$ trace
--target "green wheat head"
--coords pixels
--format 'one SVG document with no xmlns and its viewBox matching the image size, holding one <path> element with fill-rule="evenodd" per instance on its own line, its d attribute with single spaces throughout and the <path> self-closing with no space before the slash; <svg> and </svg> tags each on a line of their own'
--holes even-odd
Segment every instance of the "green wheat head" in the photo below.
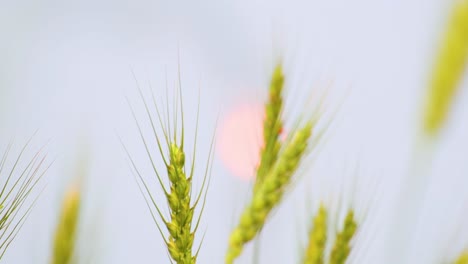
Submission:
<svg viewBox="0 0 468 264">
<path fill-rule="evenodd" d="M 147 141 L 143 134 L 139 123 L 133 110 L 132 113 L 140 133 L 141 138 L 167 203 L 170 217 L 165 216 L 161 209 L 161 205 L 156 203 L 154 196 L 148 186 L 147 182 L 138 170 L 132 158 L 124 146 L 136 175 L 136 179 L 158 229 L 165 242 L 172 263 L 185 264 L 195 264 L 201 246 L 201 242 L 197 250 L 193 250 L 196 232 L 199 226 L 205 203 L 212 161 L 212 151 L 214 142 L 212 141 L 209 152 L 202 185 L 197 195 L 192 192 L 192 183 L 194 172 L 196 142 L 198 127 L 198 110 L 197 114 L 197 127 L 195 131 L 195 141 L 193 151 L 192 167 L 186 165 L 186 153 L 184 149 L 184 124 L 183 103 L 180 94 L 176 101 L 181 107 L 175 110 L 173 125 L 166 125 L 165 126 L 153 93 L 152 97 L 159 124 L 163 131 L 162 139 L 158 134 L 155 123 L 146 100 L 139 88 L 140 96 L 144 104 L 149 121 L 153 129 L 155 139 L 157 143 L 157 151 L 165 166 L 165 172 L 169 185 L 164 184 L 162 174 L 156 166 Z M 201 200 L 202 203 L 197 216 L 195 212 Z M 165 227 L 166 231 L 161 228 L 160 220 Z M 178 113 L 181 118 L 178 122 Z M 182 92 L 179 87 L 179 94 Z M 163 154 L 167 151 L 168 155 Z"/>
<path fill-rule="evenodd" d="M 446 119 L 464 71 L 466 68 L 466 64 L 468 57 L 468 0 L 458 0 L 456 3 L 447 26 L 447 30 L 441 44 L 439 52 L 437 56 L 429 88 L 424 117 L 424 132 L 430 135 L 436 134 L 442 127 Z"/>
<path fill-rule="evenodd" d="M 280 203 L 284 193 L 300 163 L 305 153 L 312 133 L 313 123 L 309 122 L 294 133 L 292 138 L 286 143 L 282 144 L 279 139 L 283 124 L 281 117 L 283 105 L 283 97 L 282 93 L 285 79 L 281 65 L 277 65 L 274 71 L 270 82 L 269 95 L 268 100 L 265 106 L 265 115 L 263 136 L 264 146 L 260 153 L 261 157 L 261 162 L 257 170 L 257 175 L 252 198 L 249 204 L 242 214 L 239 222 L 236 228 L 231 232 L 228 249 L 225 259 L 226 263 L 233 263 L 236 258 L 241 254 L 245 245 L 256 237 L 261 231 L 271 211 Z"/>
<path fill-rule="evenodd" d="M 355 219 L 354 211 L 350 209 L 344 221 L 343 229 L 338 233 L 337 233 L 335 242 L 331 252 L 329 264 L 344 264 L 348 257 L 351 250 L 351 240 L 354 236 L 357 229 L 357 223 Z"/>
<path fill-rule="evenodd" d="M 343 222 L 343 229 L 337 233 L 329 257 L 328 262 L 324 262 L 327 255 L 327 228 L 329 224 L 328 214 L 325 206 L 322 203 L 319 209 L 313 220 L 313 227 L 310 232 L 308 245 L 305 251 L 303 264 L 321 264 L 325 263 L 332 264 L 344 264 L 348 258 L 352 247 L 351 245 L 351 241 L 355 234 L 358 226 L 354 214 L 354 210 L 349 210 Z"/>
<path fill-rule="evenodd" d="M 457 259 L 457 260 L 452 263 L 456 264 L 468 264 L 468 252 L 463 252 Z"/>
<path fill-rule="evenodd" d="M 294 173 L 297 169 L 308 145 L 312 132 L 312 123 L 307 123 L 304 127 L 296 131 L 291 141 L 287 143 L 271 170 L 263 182 L 254 193 L 251 201 L 247 207 L 243 212 L 238 225 L 232 232 L 230 237 L 228 250 L 225 259 L 226 263 L 232 263 L 242 252 L 244 245 L 250 241 L 260 232 L 273 208 L 279 204 L 282 198 L 286 188 L 290 181 Z"/>
<path fill-rule="evenodd" d="M 282 128 L 282 124 L 281 115 L 283 104 L 282 91 L 283 93 L 284 77 L 283 71 L 281 65 L 277 65 L 273 73 L 270 85 L 268 101 L 265 106 L 265 117 L 263 127 L 263 140 L 264 146 L 261 152 L 261 161 L 257 171 L 256 180 L 254 188 L 254 191 L 257 190 L 270 170 L 277 158 L 281 145 L 279 138 Z"/>
<path fill-rule="evenodd" d="M 309 242 L 307 247 L 305 256 L 304 260 L 304 264 L 324 264 L 326 241 L 327 243 L 327 211 L 323 204 L 321 204 L 319 209 L 313 221 L 313 227 L 309 235 Z"/>
<path fill-rule="evenodd" d="M 190 194 L 192 185 L 191 177 L 189 179 L 185 173 L 185 155 L 182 147 L 171 141 L 170 150 L 170 162 L 168 166 L 167 172 L 170 182 L 170 191 L 166 194 L 171 214 L 169 221 L 165 221 L 166 226 L 170 234 L 167 243 L 169 252 L 173 260 L 177 261 L 177 263 L 196 263 L 196 257 L 192 253 L 192 248 L 194 240 L 194 232 L 192 232 L 192 222 L 195 208 L 191 204 L 191 198 Z"/>
</svg>

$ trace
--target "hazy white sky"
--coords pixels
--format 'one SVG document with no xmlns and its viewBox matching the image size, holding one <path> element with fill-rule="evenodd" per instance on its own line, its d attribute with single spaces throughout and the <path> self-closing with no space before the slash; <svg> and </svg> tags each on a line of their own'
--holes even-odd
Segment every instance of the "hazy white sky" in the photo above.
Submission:
<svg viewBox="0 0 468 264">
<path fill-rule="evenodd" d="M 167 257 L 162 242 L 135 184 L 117 136 L 121 136 L 146 175 L 152 174 L 125 99 L 129 98 L 141 119 L 145 118 L 132 70 L 146 94 L 150 82 L 158 99 L 164 100 L 165 71 L 172 88 L 177 77 L 178 56 L 181 64 L 182 83 L 188 118 L 188 134 L 192 136 L 199 87 L 201 87 L 201 111 L 199 151 L 198 158 L 205 159 L 217 115 L 221 120 L 239 104 L 263 101 L 271 69 L 279 59 L 284 62 L 288 87 L 286 111 L 288 119 L 294 119 L 300 110 L 300 102 L 315 89 L 322 89 L 331 83 L 332 99 L 336 101 L 351 91 L 331 136 L 315 160 L 310 158 L 297 186 L 270 220 L 262 237 L 261 263 L 295 263 L 311 214 L 322 199 L 338 207 L 338 201 L 355 206 L 366 224 L 356 242 L 357 248 L 350 259 L 356 263 L 383 263 L 383 228 L 389 223 L 387 201 L 396 195 L 395 185 L 406 173 L 413 147 L 422 97 L 450 1 L 437 0 L 349 1 L 161 1 L 157 0 L 115 1 L 20 1 L 0 1 L 0 144 L 4 147 L 12 135 L 17 135 L 18 145 L 39 128 L 35 141 L 38 146 L 52 137 L 48 152 L 57 159 L 47 178 L 49 185 L 29 220 L 6 256 L 4 264 L 48 263 L 57 211 L 63 190 L 74 175 L 75 164 L 80 154 L 88 156 L 89 167 L 82 229 L 83 255 L 92 256 L 93 263 L 167 263 Z M 464 186 L 468 183 L 466 157 L 468 128 L 466 122 L 467 83 L 465 79 L 453 114 L 432 162 L 424 164 L 431 180 L 427 206 L 421 213 L 425 220 L 420 229 L 414 230 L 415 254 L 422 263 L 436 263 L 467 245 L 468 229 L 458 222 L 468 201 Z M 222 263 L 229 232 L 248 197 L 250 184 L 237 178 L 216 158 L 202 230 L 207 232 L 198 263 Z M 238 263 L 252 263 L 250 246 Z M 382 197 L 368 214 L 367 210 L 378 197 Z M 456 236 L 465 233 L 465 240 Z M 200 165 L 196 172 L 204 173 Z"/>
</svg>

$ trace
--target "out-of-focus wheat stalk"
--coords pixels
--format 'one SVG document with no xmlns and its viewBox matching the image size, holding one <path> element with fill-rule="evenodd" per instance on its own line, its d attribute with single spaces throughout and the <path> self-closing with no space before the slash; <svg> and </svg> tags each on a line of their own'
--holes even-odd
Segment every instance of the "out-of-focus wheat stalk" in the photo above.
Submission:
<svg viewBox="0 0 468 264">
<path fill-rule="evenodd" d="M 270 170 L 277 158 L 281 145 L 279 138 L 283 126 L 281 116 L 283 105 L 283 100 L 282 95 L 284 83 L 284 76 L 281 64 L 278 64 L 275 69 L 270 84 L 268 100 L 265 106 L 265 117 L 263 127 L 263 147 L 261 151 L 261 160 L 256 175 L 256 179 L 254 187 L 254 192 L 257 190 Z"/>
<path fill-rule="evenodd" d="M 80 190 L 77 185 L 73 185 L 66 193 L 58 224 L 56 230 L 53 252 L 51 264 L 69 264 L 74 263 L 76 256 L 76 242 L 80 211 L 80 204 L 81 200 L 80 195 Z"/>
<path fill-rule="evenodd" d="M 156 202 L 147 182 L 138 170 L 134 161 L 125 146 L 124 147 L 131 162 L 138 184 L 160 233 L 167 247 L 171 260 L 179 264 L 196 264 L 201 243 L 196 251 L 193 251 L 196 232 L 199 226 L 206 200 L 207 189 L 209 184 L 209 176 L 211 172 L 213 140 L 210 147 L 202 185 L 198 194 L 192 191 L 192 183 L 195 172 L 196 141 L 198 128 L 198 110 L 197 114 L 197 127 L 194 132 L 195 138 L 192 163 L 191 167 L 187 166 L 185 157 L 184 142 L 185 131 L 184 124 L 184 112 L 179 77 L 179 92 L 174 112 L 174 123 L 170 125 L 165 125 L 161 117 L 159 109 L 153 94 L 153 101 L 160 127 L 163 135 L 162 139 L 158 134 L 155 122 L 143 93 L 139 87 L 139 92 L 152 128 L 160 157 L 164 163 L 169 186 L 165 186 L 160 169 L 156 167 L 147 140 L 144 135 L 133 108 L 131 110 L 147 153 L 163 193 L 166 199 L 169 211 L 169 217 L 164 216 L 160 205 Z M 158 217 L 166 228 L 167 233 L 163 231 L 157 219 Z M 198 215 L 194 214 L 200 202 L 202 202 Z M 166 149 L 169 154 L 167 157 L 164 153 Z M 177 119 L 180 113 L 180 121 Z"/>
<path fill-rule="evenodd" d="M 309 235 L 309 240 L 304 259 L 304 264 L 324 264 L 325 251 L 327 239 L 327 211 L 324 205 L 321 204 L 317 213 L 313 221 L 313 225 Z"/>
<path fill-rule="evenodd" d="M 437 56 L 430 84 L 424 115 L 424 132 L 430 135 L 434 135 L 441 129 L 447 118 L 448 113 L 452 105 L 457 88 L 465 70 L 468 57 L 468 0 L 457 0 L 447 25 L 447 30 L 442 40 L 439 52 Z"/>
<path fill-rule="evenodd" d="M 349 254 L 351 250 L 351 240 L 354 236 L 357 229 L 357 223 L 355 219 L 353 210 L 349 210 L 349 211 L 345 219 L 342 231 L 337 234 L 331 254 L 329 264 L 344 264 L 346 261 Z"/>
<path fill-rule="evenodd" d="M 3 257 L 6 251 L 20 230 L 27 218 L 36 200 L 28 202 L 29 198 L 49 167 L 50 165 L 45 166 L 46 157 L 40 149 L 30 160 L 23 169 L 21 163 L 24 158 L 25 153 L 32 139 L 30 139 L 24 146 L 19 154 L 14 161 L 10 169 L 7 165 L 12 144 L 9 144 L 0 161 L 0 252 L 0 259 Z"/>
<path fill-rule="evenodd" d="M 230 237 L 228 250 L 225 259 L 226 263 L 232 263 L 242 252 L 244 245 L 253 239 L 263 227 L 267 219 L 273 208 L 279 205 L 286 188 L 294 173 L 298 167 L 308 145 L 312 132 L 313 125 L 309 122 L 303 127 L 295 132 L 291 141 L 286 144 L 284 149 L 280 154 L 278 159 L 273 166 L 271 170 L 257 190 L 253 195 L 252 200 L 242 214 L 239 224 L 232 232 Z"/>
</svg>

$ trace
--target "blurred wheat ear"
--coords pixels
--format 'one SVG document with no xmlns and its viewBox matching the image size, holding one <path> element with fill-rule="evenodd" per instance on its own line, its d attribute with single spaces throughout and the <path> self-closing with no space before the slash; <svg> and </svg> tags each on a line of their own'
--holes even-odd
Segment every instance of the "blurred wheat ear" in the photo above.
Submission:
<svg viewBox="0 0 468 264">
<path fill-rule="evenodd" d="M 260 231 L 266 222 L 267 218 L 273 209 L 280 204 L 284 193 L 303 157 L 307 148 L 312 132 L 313 124 L 310 122 L 294 133 L 293 137 L 285 146 L 278 159 L 275 163 L 270 172 L 265 178 L 263 182 L 254 193 L 252 199 L 242 214 L 239 222 L 237 226 L 231 233 L 228 250 L 225 259 L 226 263 L 233 263 L 236 258 L 241 254 L 244 246 L 253 239 Z"/>
<path fill-rule="evenodd" d="M 73 185 L 66 193 L 56 231 L 51 264 L 69 264 L 74 263 L 76 238 L 78 225 L 80 206 L 80 191 L 78 185 Z"/>
<path fill-rule="evenodd" d="M 354 214 L 354 210 L 349 210 L 344 221 L 343 228 L 339 233 L 337 233 L 335 242 L 331 252 L 329 264 L 344 264 L 348 257 L 351 250 L 351 241 L 355 234 L 357 229 L 357 223 Z"/>
<path fill-rule="evenodd" d="M 443 38 L 435 64 L 429 88 L 424 117 L 424 132 L 430 135 L 437 134 L 443 125 L 446 119 L 461 79 L 466 66 L 468 55 L 468 0 L 457 0 L 447 26 L 447 30 Z"/>
<path fill-rule="evenodd" d="M 463 252 L 457 259 L 455 262 L 452 263 L 456 264 L 468 264 L 468 252 Z"/>
<path fill-rule="evenodd" d="M 309 235 L 309 242 L 306 251 L 304 260 L 304 264 L 324 264 L 325 251 L 327 239 L 327 219 L 328 221 L 327 212 L 325 207 L 322 203 L 313 221 L 313 225 Z"/>
<path fill-rule="evenodd" d="M 307 150 L 314 126 L 316 120 L 307 122 L 301 127 L 292 133 L 292 137 L 287 142 L 282 143 L 278 140 L 282 129 L 282 121 L 281 116 L 283 105 L 283 95 L 282 95 L 285 77 L 281 65 L 277 65 L 274 69 L 270 83 L 269 93 L 269 97 L 265 107 L 266 112 L 263 135 L 264 147 L 261 151 L 261 162 L 257 171 L 257 176 L 251 201 L 244 210 L 237 225 L 230 235 L 228 248 L 225 258 L 225 263 L 233 263 L 241 254 L 245 245 L 254 239 L 261 231 L 266 222 L 268 217 L 273 209 L 280 204 L 284 194 L 301 162 Z"/>
<path fill-rule="evenodd" d="M 12 142 L 8 145 L 0 161 L 0 253 L 0 260 L 22 227 L 30 213 L 37 199 L 37 196 L 31 199 L 29 199 L 35 189 L 50 165 L 45 165 L 46 156 L 39 150 L 22 169 L 22 161 L 32 138 L 23 147 L 11 166 L 7 165 L 9 160 L 9 156 L 12 146 Z"/>
<path fill-rule="evenodd" d="M 129 104 L 147 154 L 161 189 L 166 199 L 169 212 L 169 216 L 165 216 L 148 185 L 147 181 L 139 171 L 133 159 L 124 145 L 124 147 L 133 169 L 135 178 L 158 229 L 167 247 L 171 263 L 186 264 L 192 264 L 196 263 L 203 239 L 197 249 L 193 249 L 195 238 L 205 206 L 207 190 L 209 185 L 213 155 L 214 136 L 209 149 L 208 160 L 205 165 L 205 171 L 202 184 L 198 193 L 193 192 L 192 182 L 195 172 L 197 140 L 199 111 L 197 109 L 196 127 L 193 133 L 195 137 L 191 167 L 187 166 L 184 142 L 185 133 L 184 120 L 184 110 L 179 77 L 179 88 L 175 97 L 175 105 L 173 115 L 173 123 L 169 125 L 169 100 L 167 104 L 167 124 L 163 121 L 153 93 L 152 99 L 158 123 L 162 131 L 162 138 L 156 129 L 157 125 L 146 100 L 140 88 L 138 87 L 140 96 L 145 108 L 148 120 L 153 130 L 153 134 L 157 147 L 156 151 L 164 164 L 165 169 L 157 168 L 150 148 L 132 106 Z M 161 178 L 165 170 L 165 179 Z M 165 231 L 161 226 L 161 222 L 165 227 Z M 170 183 L 164 185 L 165 181 Z"/>
<path fill-rule="evenodd" d="M 260 164 L 257 170 L 254 191 L 255 192 L 261 184 L 273 165 L 277 159 L 281 144 L 279 137 L 283 126 L 281 116 L 283 105 L 283 95 L 282 95 L 284 83 L 284 76 L 282 67 L 279 63 L 274 70 L 270 85 L 268 96 L 268 100 L 265 106 L 265 117 L 263 127 L 263 141 L 264 145 L 261 151 L 261 159 Z"/>
</svg>

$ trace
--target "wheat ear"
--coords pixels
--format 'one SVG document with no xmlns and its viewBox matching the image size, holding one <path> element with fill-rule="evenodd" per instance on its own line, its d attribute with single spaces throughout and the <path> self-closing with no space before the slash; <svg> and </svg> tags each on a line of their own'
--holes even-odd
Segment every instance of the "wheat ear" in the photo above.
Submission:
<svg viewBox="0 0 468 264">
<path fill-rule="evenodd" d="M 349 211 L 345 219 L 342 231 L 337 234 L 331 254 L 329 264 L 344 264 L 350 252 L 351 248 L 351 240 L 355 234 L 357 228 L 357 224 L 355 219 L 353 210 L 349 210 Z"/>
<path fill-rule="evenodd" d="M 165 185 L 162 179 L 162 175 L 155 164 L 149 147 L 133 109 L 129 104 L 147 154 L 151 162 L 155 174 L 162 191 L 165 195 L 169 211 L 169 218 L 164 215 L 151 192 L 146 181 L 138 170 L 137 166 L 125 146 L 124 148 L 134 170 L 137 182 L 159 231 L 167 247 L 171 263 L 186 264 L 195 264 L 201 247 L 201 242 L 196 251 L 192 250 L 195 238 L 195 234 L 198 229 L 205 205 L 208 186 L 210 181 L 211 167 L 213 158 L 212 153 L 214 141 L 211 142 L 204 178 L 198 194 L 192 194 L 192 180 L 194 176 L 195 156 L 198 127 L 199 110 L 197 111 L 194 148 L 191 168 L 187 168 L 184 147 L 184 115 L 179 76 L 179 97 L 175 96 L 174 124 L 169 126 L 169 106 L 167 105 L 168 124 L 166 126 L 162 118 L 153 93 L 152 97 L 159 124 L 162 129 L 163 139 L 161 139 L 156 130 L 156 126 L 145 98 L 139 87 L 140 97 L 144 104 L 147 115 L 153 131 L 160 157 L 164 163 L 169 186 Z M 163 231 L 155 214 L 156 213 L 166 228 L 167 232 Z M 202 200 L 201 207 L 196 217 L 194 217 L 196 208 Z M 169 155 L 163 154 L 166 149 Z M 177 120 L 180 113 L 180 121 Z"/>
<path fill-rule="evenodd" d="M 459 0 L 455 5 L 448 24 L 447 32 L 446 32 L 437 57 L 429 89 L 424 118 L 424 131 L 428 134 L 436 134 L 443 124 L 446 119 L 459 83 L 462 78 L 468 56 L 468 0 Z"/>
<path fill-rule="evenodd" d="M 458 258 L 457 258 L 455 262 L 452 263 L 457 264 L 468 264 L 468 251 L 463 252 Z"/>
<path fill-rule="evenodd" d="M 76 236 L 77 232 L 80 208 L 80 192 L 78 186 L 72 186 L 66 193 L 56 231 L 52 259 L 52 264 L 68 264 L 73 263 L 74 260 Z"/>
<path fill-rule="evenodd" d="M 280 203 L 286 187 L 290 181 L 300 162 L 304 154 L 308 144 L 309 139 L 312 133 L 312 123 L 307 123 L 304 127 L 295 133 L 291 141 L 287 144 L 262 184 L 254 194 L 250 203 L 242 214 L 239 225 L 231 232 L 228 249 L 225 260 L 228 264 L 232 263 L 241 253 L 245 244 L 252 240 L 258 233 L 264 225 L 268 216 L 274 207 Z"/>
<path fill-rule="evenodd" d="M 167 171 L 170 182 L 170 190 L 167 196 L 170 212 L 170 221 L 166 223 L 167 228 L 169 232 L 168 245 L 168 249 L 171 256 L 178 263 L 195 263 L 195 258 L 192 254 L 192 249 L 194 238 L 194 234 L 191 229 L 191 226 L 194 213 L 194 209 L 191 205 L 191 198 L 190 194 L 192 185 L 191 178 L 187 177 L 185 173 L 185 155 L 181 146 L 171 143 L 170 148 L 170 163 L 167 168 Z"/>
<path fill-rule="evenodd" d="M 265 106 L 265 117 L 263 127 L 263 139 L 264 145 L 261 151 L 261 160 L 257 171 L 254 191 L 258 189 L 258 187 L 263 181 L 265 177 L 268 173 L 276 160 L 281 146 L 279 139 L 282 127 L 281 115 L 283 104 L 282 94 L 284 82 L 284 74 L 281 65 L 277 65 L 273 73 L 270 84 L 268 100 Z"/>
<path fill-rule="evenodd" d="M 309 242 L 306 251 L 304 262 L 304 264 L 323 264 L 324 262 L 325 251 L 327 236 L 327 212 L 325 206 L 321 205 L 313 221 L 313 227 L 309 235 Z"/>
</svg>

